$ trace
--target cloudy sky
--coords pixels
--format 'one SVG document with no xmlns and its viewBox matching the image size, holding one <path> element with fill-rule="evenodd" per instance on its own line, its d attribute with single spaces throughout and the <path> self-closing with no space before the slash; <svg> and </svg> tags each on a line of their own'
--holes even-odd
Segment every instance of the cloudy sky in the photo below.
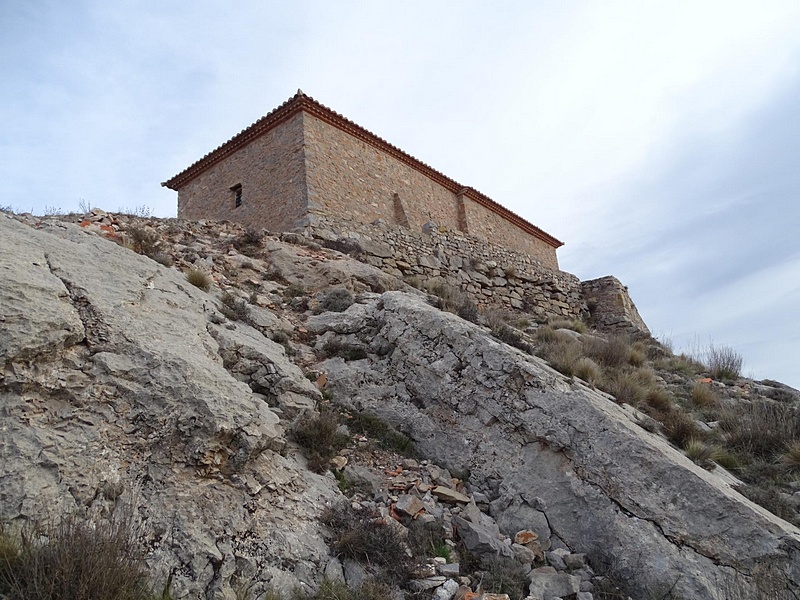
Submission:
<svg viewBox="0 0 800 600">
<path fill-rule="evenodd" d="M 0 205 L 22 210 L 76 209 L 80 200 L 110 210 L 148 205 L 159 216 L 175 216 L 177 195 L 160 184 L 294 94 L 298 88 L 465 185 L 475 187 L 567 243 L 559 252 L 561 267 L 585 280 L 613 273 L 626 284 L 653 333 L 673 339 L 676 349 L 695 349 L 711 342 L 731 346 L 744 355 L 746 376 L 777 379 L 800 388 L 800 91 L 800 2 L 670 1 L 627 2 L 554 0 L 509 2 L 245 1 L 3 0 L 0 11 Z"/>
</svg>

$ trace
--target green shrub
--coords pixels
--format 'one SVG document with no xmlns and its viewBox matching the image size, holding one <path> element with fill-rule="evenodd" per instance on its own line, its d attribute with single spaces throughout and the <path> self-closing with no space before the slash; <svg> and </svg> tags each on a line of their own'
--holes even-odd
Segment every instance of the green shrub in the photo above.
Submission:
<svg viewBox="0 0 800 600">
<path fill-rule="evenodd" d="M 212 284 L 212 279 L 210 275 L 201 269 L 191 268 L 185 274 L 187 281 L 192 285 L 204 291 L 209 291 Z"/>
<path fill-rule="evenodd" d="M 0 593 L 4 593 L 9 600 L 147 600 L 155 598 L 151 591 L 141 551 L 136 542 L 136 530 L 130 517 L 117 517 L 110 520 L 91 519 L 76 513 L 71 513 L 50 524 L 32 524 L 22 529 L 17 537 L 4 530 L 0 532 L 0 580 Z"/>
<path fill-rule="evenodd" d="M 301 446 L 308 461 L 309 468 L 315 472 L 322 473 L 328 469 L 331 460 L 349 441 L 349 437 L 339 431 L 340 420 L 338 411 L 329 407 L 323 407 L 317 416 L 308 416 L 299 420 L 291 430 L 291 437 Z"/>
<path fill-rule="evenodd" d="M 323 345 L 322 350 L 326 357 L 340 357 L 346 361 L 352 361 L 367 358 L 367 352 L 363 347 L 349 343 L 339 338 L 331 338 Z"/>
<path fill-rule="evenodd" d="M 353 304 L 355 300 L 351 291 L 345 288 L 339 287 L 337 288 L 333 288 L 324 295 L 320 304 L 321 311 L 338 312 L 343 312 Z"/>
<path fill-rule="evenodd" d="M 736 379 L 739 377 L 743 361 L 742 356 L 730 347 L 711 344 L 705 353 L 711 377 L 715 379 Z"/>
<path fill-rule="evenodd" d="M 384 421 L 373 414 L 361 411 L 363 412 L 353 412 L 347 426 L 352 432 L 364 434 L 373 439 L 377 440 L 381 446 L 387 449 L 391 449 L 406 454 L 413 454 L 413 443 L 411 439 L 393 428 Z"/>
</svg>

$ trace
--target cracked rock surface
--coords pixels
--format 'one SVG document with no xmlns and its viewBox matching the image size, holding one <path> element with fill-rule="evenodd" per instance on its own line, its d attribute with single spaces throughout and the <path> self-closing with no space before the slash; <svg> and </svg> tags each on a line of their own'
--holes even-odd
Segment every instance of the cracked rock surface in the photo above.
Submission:
<svg viewBox="0 0 800 600">
<path fill-rule="evenodd" d="M 342 313 L 327 313 L 309 318 L 306 325 L 321 343 L 337 336 L 368 351 L 368 358 L 348 362 L 334 357 L 319 365 L 336 400 L 355 410 L 367 408 L 412 438 L 421 454 L 464 477 L 489 497 L 491 514 L 508 534 L 535 522 L 542 522 L 573 550 L 586 553 L 597 564 L 610 555 L 618 557 L 614 569 L 647 593 L 665 593 L 664 584 L 678 597 L 704 599 L 728 597 L 757 598 L 765 579 L 786 598 L 795 597 L 800 586 L 800 531 L 744 498 L 718 477 L 694 465 L 660 438 L 639 428 L 629 414 L 603 394 L 567 380 L 539 360 L 492 339 L 483 329 L 431 307 L 418 297 L 390 291 L 368 305 L 354 306 Z"/>
<path fill-rule="evenodd" d="M 316 519 L 322 506 L 338 493 L 334 482 L 306 470 L 301 460 L 278 453 L 285 443 L 284 428 L 267 402 L 225 368 L 234 365 L 268 385 L 276 403 L 295 406 L 318 395 L 296 366 L 287 361 L 283 349 L 243 323 L 235 330 L 215 329 L 208 317 L 216 311 L 210 296 L 188 284 L 182 274 L 66 223 L 43 223 L 39 231 L 0 214 L 0 368 L 0 519 L 12 523 L 82 507 L 105 513 L 120 504 L 130 504 L 148 532 L 147 561 L 156 581 L 171 577 L 175 598 L 234 598 L 233 583 L 259 574 L 259 583 L 286 591 L 314 579 L 330 558 Z"/>
</svg>

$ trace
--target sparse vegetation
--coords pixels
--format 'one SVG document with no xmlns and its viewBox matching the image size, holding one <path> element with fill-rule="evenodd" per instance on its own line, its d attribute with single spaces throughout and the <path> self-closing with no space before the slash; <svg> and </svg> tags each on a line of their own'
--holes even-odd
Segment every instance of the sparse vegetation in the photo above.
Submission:
<svg viewBox="0 0 800 600">
<path fill-rule="evenodd" d="M 210 290 L 213 281 L 210 275 L 204 270 L 196 268 L 190 268 L 185 274 L 187 281 L 192 285 L 206 292 Z"/>
<path fill-rule="evenodd" d="M 718 402 L 718 398 L 713 388 L 707 383 L 696 382 L 692 387 L 691 395 L 691 399 L 694 405 L 703 409 L 715 406 Z"/>
<path fill-rule="evenodd" d="M 457 315 L 466 320 L 474 322 L 478 319 L 478 308 L 468 295 L 459 289 L 446 283 L 440 279 L 435 279 L 423 285 L 423 288 L 430 294 L 437 297 L 437 305 L 440 309 Z"/>
<path fill-rule="evenodd" d="M 501 556 L 497 556 L 487 560 L 483 583 L 487 591 L 498 594 L 507 594 L 511 600 L 520 600 L 527 595 L 525 591 L 527 580 L 527 573 L 523 565 L 513 559 Z"/>
<path fill-rule="evenodd" d="M 351 414 L 351 419 L 348 423 L 348 427 L 352 432 L 361 433 L 375 439 L 385 448 L 392 449 L 401 453 L 409 455 L 413 453 L 413 442 L 409 437 L 399 432 L 390 426 L 384 421 L 371 413 L 365 412 L 355 412 Z"/>
<path fill-rule="evenodd" d="M 323 296 L 320 305 L 321 311 L 338 312 L 343 312 L 352 305 L 355 301 L 353 294 L 350 290 L 342 287 L 338 287 L 330 290 Z"/>
<path fill-rule="evenodd" d="M 156 231 L 142 227 L 129 227 L 126 232 L 128 237 L 131 242 L 134 251 L 152 258 L 159 251 L 159 247 L 161 242 L 159 235 Z"/>
<path fill-rule="evenodd" d="M 264 234 L 263 230 L 255 229 L 257 228 L 248 227 L 241 235 L 234 239 L 233 246 L 242 254 L 250 257 L 254 257 L 260 252 Z"/>
<path fill-rule="evenodd" d="M 339 357 L 347 361 L 353 361 L 367 358 L 367 352 L 362 346 L 350 343 L 340 338 L 331 338 L 325 342 L 322 347 L 322 351 L 326 357 Z"/>
<path fill-rule="evenodd" d="M 224 292 L 220 297 L 220 301 L 222 304 L 220 311 L 227 319 L 234 321 L 246 321 L 249 316 L 249 308 L 246 300 L 239 298 L 228 292 Z"/>
<path fill-rule="evenodd" d="M 582 321 L 575 319 L 557 318 L 549 320 L 548 325 L 554 329 L 568 329 L 583 334 L 588 331 L 587 325 Z"/>
<path fill-rule="evenodd" d="M 308 416 L 299 420 L 292 429 L 292 438 L 301 446 L 308 461 L 309 468 L 318 473 L 325 472 L 328 468 L 331 460 L 349 441 L 349 437 L 339 429 L 340 425 L 340 416 L 337 410 L 329 407 L 322 407 L 317 416 Z"/>
<path fill-rule="evenodd" d="M 130 515 L 119 513 L 112 516 L 111 520 L 90 518 L 78 513 L 69 513 L 51 522 L 29 524 L 14 534 L 7 528 L 0 529 L 0 593 L 10 600 L 153 600 L 170 598 L 166 591 L 159 596 L 153 593 L 137 542 L 137 529 Z"/>
<path fill-rule="evenodd" d="M 404 581 L 407 577 L 409 562 L 404 543 L 396 529 L 388 524 L 377 514 L 365 509 L 357 512 L 348 504 L 340 504 L 326 509 L 320 520 L 331 529 L 334 536 L 331 546 L 336 554 L 357 560 L 364 563 L 380 567 L 383 576 L 389 581 L 398 583 Z"/>
<path fill-rule="evenodd" d="M 711 377 L 715 379 L 724 380 L 733 380 L 739 377 L 743 362 L 742 356 L 729 346 L 723 346 L 711 344 L 706 351 L 705 355 L 708 365 Z"/>
</svg>

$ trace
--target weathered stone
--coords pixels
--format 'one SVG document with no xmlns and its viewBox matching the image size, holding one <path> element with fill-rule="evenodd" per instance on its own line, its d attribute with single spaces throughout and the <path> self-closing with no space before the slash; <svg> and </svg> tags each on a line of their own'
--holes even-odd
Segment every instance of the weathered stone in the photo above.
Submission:
<svg viewBox="0 0 800 600">
<path fill-rule="evenodd" d="M 512 557 L 513 553 L 509 545 L 502 542 L 490 528 L 477 524 L 457 516 L 453 517 L 453 523 L 457 529 L 460 537 L 469 551 L 477 556 L 495 556 L 499 555 Z"/>
<path fill-rule="evenodd" d="M 434 592 L 433 600 L 451 600 L 455 595 L 459 588 L 459 584 L 452 579 L 448 579 L 439 587 Z"/>
<path fill-rule="evenodd" d="M 440 485 L 433 488 L 430 492 L 434 495 L 441 501 L 454 504 L 466 504 L 470 502 L 470 498 L 450 488 Z"/>
<path fill-rule="evenodd" d="M 413 517 L 426 508 L 424 504 L 418 497 L 408 494 L 410 495 L 401 495 L 398 499 L 395 505 L 396 510 L 404 514 Z"/>
<path fill-rule="evenodd" d="M 535 600 L 551 600 L 576 594 L 580 591 L 581 578 L 564 573 L 549 573 L 533 572 L 530 574 L 529 595 Z"/>
</svg>

